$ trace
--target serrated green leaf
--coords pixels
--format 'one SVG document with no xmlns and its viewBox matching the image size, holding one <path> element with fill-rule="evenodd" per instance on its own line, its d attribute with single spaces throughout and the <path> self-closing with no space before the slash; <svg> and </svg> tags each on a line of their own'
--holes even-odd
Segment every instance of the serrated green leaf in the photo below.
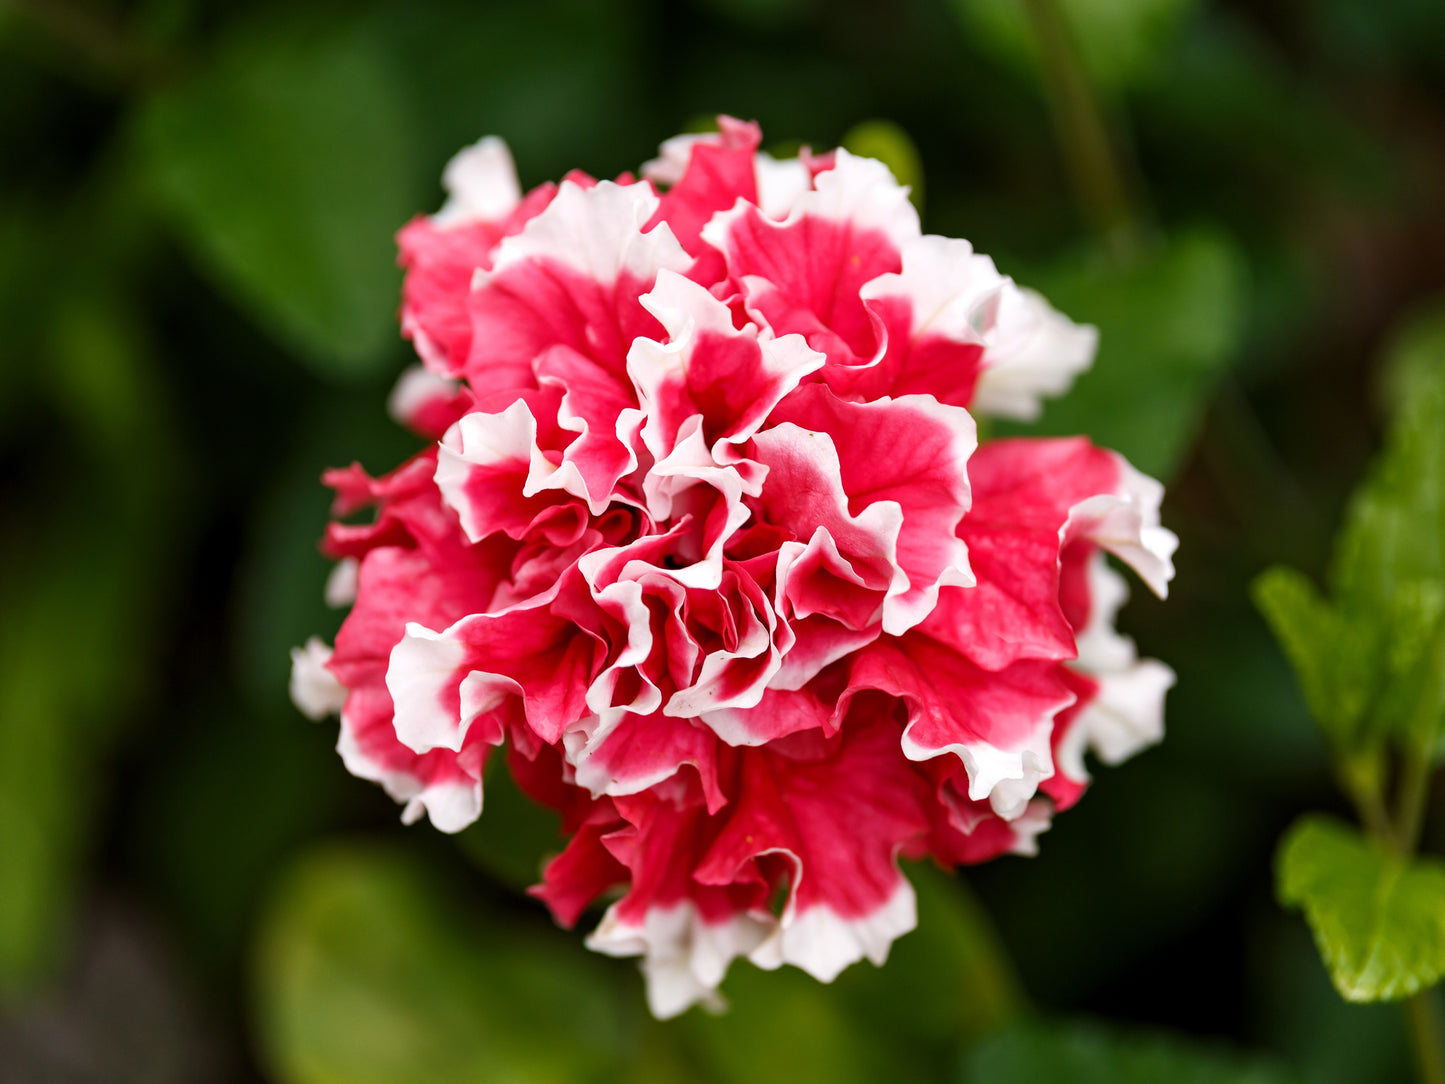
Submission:
<svg viewBox="0 0 1445 1084">
<path fill-rule="evenodd" d="M 1306 816 L 1294 824 L 1281 843 L 1277 860 L 1277 894 L 1282 904 L 1302 908 L 1334 984 L 1343 997 L 1351 1001 L 1397 1000 L 1436 983 L 1445 973 L 1445 864 L 1433 859 L 1405 860 L 1385 853 L 1350 827 L 1327 816 Z"/>
<path fill-rule="evenodd" d="M 1373 717 L 1378 733 L 1394 733 L 1411 746 L 1432 744 L 1445 726 L 1445 317 L 1436 315 L 1414 323 L 1400 335 L 1387 367 L 1387 393 L 1394 409 L 1384 450 L 1352 499 L 1336 548 L 1332 580 L 1340 609 L 1362 645 L 1370 645 L 1381 696 Z"/>
<path fill-rule="evenodd" d="M 1311 711 L 1324 728 L 1338 740 L 1348 740 L 1370 691 L 1342 678 L 1339 667 L 1344 626 L 1340 616 L 1303 574 L 1285 567 L 1274 567 L 1261 574 L 1252 585 L 1253 598 L 1287 656 Z"/>
<path fill-rule="evenodd" d="M 140 133 L 157 194 L 207 268 L 274 332 L 323 372 L 338 375 L 376 371 L 397 339 L 395 316 L 399 283 L 391 234 L 419 208 L 421 193 L 404 90 L 389 68 L 385 50 L 361 27 L 345 23 L 317 29 L 296 22 L 275 22 L 228 34 L 219 54 L 198 78 L 154 98 L 142 112 Z"/>
<path fill-rule="evenodd" d="M 1294 1078 L 1276 1067 L 1163 1034 L 1118 1034 L 1097 1026 L 1079 1024 L 1056 1026 L 1034 1023 L 1006 1031 L 975 1048 L 964 1059 L 958 1079 L 961 1084 L 1034 1084 L 1045 1080 L 1071 1084 L 1269 1084 L 1284 1084 Z"/>
<path fill-rule="evenodd" d="M 288 875 L 262 920 L 256 964 L 258 1024 L 264 1056 L 274 1078 L 286 1084 L 441 1084 L 496 1080 L 543 1083 L 617 1079 L 635 1020 L 612 984 L 608 962 L 588 955 L 580 945 L 511 914 L 488 915 L 448 905 L 446 892 L 395 850 L 375 845 L 332 846 L 309 852 Z"/>
<path fill-rule="evenodd" d="M 1066 396 L 1048 402 L 1041 422 L 1026 431 L 1060 435 L 1089 434 L 1097 443 L 1119 451 L 1144 473 L 1167 479 L 1177 468 L 1193 440 L 1215 378 L 1234 355 L 1241 330 L 1245 272 L 1242 255 L 1229 235 L 1211 230 L 1193 230 L 1123 262 L 1095 249 L 1023 278 L 1072 319 L 1099 327 L 1099 351 L 1093 366 Z"/>
</svg>

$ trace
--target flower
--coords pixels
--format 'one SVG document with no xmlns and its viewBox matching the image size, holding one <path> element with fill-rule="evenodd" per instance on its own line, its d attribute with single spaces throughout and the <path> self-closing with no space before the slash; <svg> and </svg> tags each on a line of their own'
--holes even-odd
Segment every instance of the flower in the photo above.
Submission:
<svg viewBox="0 0 1445 1084">
<path fill-rule="evenodd" d="M 800 966 L 825 982 L 862 956 L 878 963 L 915 920 L 914 896 L 896 861 L 925 855 L 949 866 L 1034 850 L 1037 835 L 1086 788 L 1085 752 L 1112 764 L 1161 736 L 1163 696 L 1174 678 L 1111 627 L 1127 588 L 1104 557 L 1111 553 L 1163 596 L 1177 539 L 1158 523 L 1162 487 L 1083 438 L 976 441 L 974 413 L 1029 418 L 1091 361 L 1096 337 L 1012 282 L 964 241 L 924 235 L 907 194 L 881 163 L 839 151 L 778 161 L 760 152 L 757 126 L 721 117 L 718 133 L 674 138 L 636 180 L 598 181 L 579 173 L 522 195 L 504 144 L 486 138 L 447 167 L 448 204 L 399 232 L 405 279 L 401 321 L 424 366 L 401 379 L 392 412 L 432 444 L 389 474 L 373 478 L 356 465 L 327 473 L 339 517 L 372 506 L 370 522 L 331 524 L 323 548 L 339 562 L 327 596 L 351 607 L 332 650 L 316 639 L 294 653 L 293 698 L 312 717 L 338 711 L 344 764 L 405 803 L 404 817 L 456 832 L 481 814 L 483 765 L 500 747 L 525 792 L 561 813 L 569 840 L 533 891 L 569 926 L 599 897 L 618 893 L 587 942 L 600 952 L 642 957 L 651 1008 L 661 1017 L 711 999 L 733 959 Z"/>
</svg>

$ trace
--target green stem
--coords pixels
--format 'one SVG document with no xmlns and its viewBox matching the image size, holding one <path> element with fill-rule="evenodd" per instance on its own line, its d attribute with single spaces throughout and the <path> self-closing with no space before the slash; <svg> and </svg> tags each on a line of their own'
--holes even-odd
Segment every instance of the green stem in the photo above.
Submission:
<svg viewBox="0 0 1445 1084">
<path fill-rule="evenodd" d="M 1425 1084 L 1445 1084 L 1445 1032 L 1442 1028 L 1438 1008 L 1432 991 L 1426 990 L 1416 994 L 1402 1003 L 1409 1034 L 1421 1080 Z"/>
<path fill-rule="evenodd" d="M 1043 77 L 1059 142 L 1085 211 L 1093 227 L 1122 248 L 1132 243 L 1136 218 L 1098 98 L 1082 64 L 1070 32 L 1058 10 L 1057 0 L 1024 0 L 1040 52 Z"/>
<path fill-rule="evenodd" d="M 1370 835 L 1402 860 L 1408 860 L 1417 847 L 1427 798 L 1432 767 L 1431 747 L 1423 745 L 1406 757 L 1400 782 L 1396 817 L 1392 823 L 1382 797 L 1377 774 L 1372 776 L 1368 771 L 1342 772 L 1348 790 Z M 1406 1028 L 1422 1084 L 1445 1084 L 1445 1036 L 1432 992 L 1426 989 L 1402 1002 Z"/>
<path fill-rule="evenodd" d="M 1401 855 L 1398 835 L 1389 814 L 1382 790 L 1383 765 L 1378 753 L 1346 754 L 1336 750 L 1335 759 L 1338 780 L 1354 806 L 1358 817 L 1370 836 L 1392 854 Z"/>
<path fill-rule="evenodd" d="M 1405 854 L 1413 853 L 1418 843 L 1424 817 L 1433 765 L 1430 748 L 1420 748 L 1414 750 L 1406 759 L 1402 772 L 1399 797 L 1399 807 L 1396 822 L 1399 844 Z"/>
</svg>

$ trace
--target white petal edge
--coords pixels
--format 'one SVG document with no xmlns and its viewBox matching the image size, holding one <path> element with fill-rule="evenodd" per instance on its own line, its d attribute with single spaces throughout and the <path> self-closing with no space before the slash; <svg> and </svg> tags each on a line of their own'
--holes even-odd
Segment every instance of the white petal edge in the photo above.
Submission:
<svg viewBox="0 0 1445 1084">
<path fill-rule="evenodd" d="M 1114 766 L 1162 739 L 1164 731 L 1164 701 L 1177 678 L 1168 666 L 1154 659 L 1138 659 L 1133 641 L 1113 628 L 1116 612 L 1129 595 L 1126 580 L 1110 567 L 1102 551 L 1094 552 L 1087 567 L 1090 596 L 1089 620 L 1077 636 L 1078 658 L 1069 666 L 1091 677 L 1099 686 L 1093 698 L 1086 704 L 1058 745 L 1057 758 L 1059 771 L 1072 780 L 1085 783 L 1090 778 L 1083 758 L 1091 750 L 1103 763 Z"/>
<path fill-rule="evenodd" d="M 763 942 L 775 920 L 767 914 L 737 914 L 721 924 L 704 921 L 690 900 L 669 906 L 649 908 L 641 925 L 626 922 L 618 916 L 619 903 L 610 906 L 598 927 L 586 939 L 587 946 L 597 952 L 617 957 L 643 956 L 640 967 L 645 978 L 649 1009 L 658 1020 L 671 1018 L 700 1002 L 717 1010 L 723 1006 L 717 991 L 733 959 L 750 954 Z"/>
<path fill-rule="evenodd" d="M 297 708 L 310 719 L 319 720 L 329 715 L 339 714 L 345 703 L 347 691 L 326 666 L 332 655 L 332 649 L 318 637 L 312 635 L 304 646 L 290 650 L 292 665 L 289 683 L 290 697 Z"/>
<path fill-rule="evenodd" d="M 356 777 L 378 783 L 393 800 L 404 804 L 402 822 L 409 825 L 418 821 L 425 812 L 435 828 L 449 834 L 463 830 L 480 816 L 483 806 L 481 781 L 454 780 L 427 785 L 408 773 L 383 768 L 364 754 L 355 740 L 351 727 L 343 716 L 337 750 L 347 770 Z"/>
<path fill-rule="evenodd" d="M 440 375 L 420 365 L 414 365 L 407 368 L 399 378 L 387 400 L 388 415 L 399 424 L 409 428 L 413 426 L 415 417 L 430 403 L 439 399 L 450 399 L 461 387 L 459 382 Z"/>
<path fill-rule="evenodd" d="M 693 149 L 699 143 L 720 143 L 720 135 L 716 132 L 684 133 L 668 138 L 660 144 L 658 157 L 647 161 L 640 168 L 640 177 L 664 187 L 670 187 L 678 183 L 684 175 L 690 162 Z"/>
<path fill-rule="evenodd" d="M 1073 703 L 1074 697 L 1070 694 L 1035 720 L 1024 740 L 1013 749 L 1003 749 L 983 741 L 953 743 L 939 748 L 920 745 L 913 737 L 914 723 L 910 722 L 902 735 L 902 750 L 909 760 L 919 762 L 953 752 L 963 763 L 969 783 L 968 796 L 972 801 L 988 800 L 995 813 L 1007 820 L 1012 820 L 1024 813 L 1039 784 L 1053 775 L 1055 767 L 1051 750 L 1051 741 L 1055 718 L 1059 712 Z"/>
<path fill-rule="evenodd" d="M 1042 412 L 1042 398 L 1064 395 L 1078 376 L 1092 365 L 1098 342 L 1097 328 L 1076 324 L 1050 306 L 1040 294 L 1005 281 L 997 297 L 993 325 L 987 332 L 981 372 L 971 408 L 979 413 L 1023 421 L 1036 420 Z"/>
<path fill-rule="evenodd" d="M 445 228 L 477 221 L 493 221 L 507 216 L 520 202 L 521 190 L 512 156 L 504 141 L 497 136 L 487 136 L 456 154 L 444 169 L 443 184 L 448 193 L 448 200 L 431 219 L 436 226 Z"/>
<path fill-rule="evenodd" d="M 785 963 L 797 966 L 821 982 L 830 982 L 847 967 L 866 957 L 879 967 L 886 962 L 892 942 L 917 926 L 916 898 L 912 885 L 900 875 L 898 885 L 888 899 L 872 912 L 862 916 L 844 917 L 823 903 L 795 912 L 786 912 L 770 936 L 748 956 L 756 966 L 774 970 Z"/>
<path fill-rule="evenodd" d="M 860 229 L 879 229 L 900 249 L 921 236 L 917 212 L 908 197 L 909 188 L 899 185 L 885 164 L 876 160 L 858 157 L 840 148 L 835 153 L 835 166 L 813 178 L 813 187 L 798 195 L 784 219 L 763 212 L 764 220 L 775 226 L 787 226 L 806 216 L 816 216 Z M 702 240 L 724 253 L 729 252 L 728 236 L 736 219 L 746 214 L 750 205 L 740 198 L 733 206 L 714 215 L 701 231 Z M 768 203 L 776 198 L 770 194 Z"/>
<path fill-rule="evenodd" d="M 903 249 L 901 272 L 882 275 L 865 284 L 859 294 L 865 301 L 889 297 L 905 297 L 911 302 L 912 314 L 911 334 L 915 339 L 925 334 L 935 334 L 956 342 L 985 343 L 985 335 L 992 327 L 999 294 L 1009 280 L 998 272 L 991 258 L 975 252 L 969 241 L 927 234 L 908 243 Z"/>
<path fill-rule="evenodd" d="M 1095 495 L 1073 506 L 1060 533 L 1061 542 L 1076 537 L 1087 537 L 1131 567 L 1158 597 L 1166 599 L 1174 571 L 1172 557 L 1179 544 L 1176 534 L 1160 525 L 1160 510 L 1165 489 L 1161 483 L 1137 470 L 1121 456 L 1112 453 L 1120 473 L 1115 493 Z"/>
<path fill-rule="evenodd" d="M 1051 827 L 1053 811 L 1053 804 L 1049 800 L 1036 798 L 1029 802 L 1025 811 L 1009 823 L 1015 839 L 1009 848 L 1009 853 L 1025 857 L 1035 857 L 1040 849 L 1036 838 Z"/>
<path fill-rule="evenodd" d="M 472 669 L 458 679 L 468 656 L 468 647 L 455 637 L 453 630 L 469 621 L 465 617 L 440 633 L 414 622 L 406 624 L 404 636 L 391 650 L 385 681 L 394 704 L 394 727 L 397 740 L 420 755 L 438 748 L 461 752 L 470 728 L 479 717 L 495 709 L 511 696 L 524 697 L 524 687 L 510 676 Z M 443 706 L 443 695 L 455 681 L 457 685 L 458 710 L 454 713 Z"/>
<path fill-rule="evenodd" d="M 756 204 L 766 217 L 782 220 L 788 216 L 801 198 L 812 189 L 812 175 L 806 164 L 796 158 L 780 160 L 760 151 L 755 157 L 754 166 L 758 198 Z"/>
<path fill-rule="evenodd" d="M 659 207 L 659 198 L 646 181 L 624 186 L 605 180 L 588 189 L 570 180 L 563 181 L 554 200 L 518 233 L 503 240 L 497 249 L 492 272 L 477 271 L 472 288 L 514 264 L 529 260 L 552 260 L 572 268 L 606 286 L 615 283 L 623 271 L 650 282 L 662 267 L 685 273 L 693 262 L 664 222 L 644 234 L 643 228 Z"/>
<path fill-rule="evenodd" d="M 338 560 L 328 575 L 323 594 L 325 603 L 330 607 L 339 609 L 350 606 L 356 601 L 359 578 L 359 560 L 350 557 Z"/>
</svg>

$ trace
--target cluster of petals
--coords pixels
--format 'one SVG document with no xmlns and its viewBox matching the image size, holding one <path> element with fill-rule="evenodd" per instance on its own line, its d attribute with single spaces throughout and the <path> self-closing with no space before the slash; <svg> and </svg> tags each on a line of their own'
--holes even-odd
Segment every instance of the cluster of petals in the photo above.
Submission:
<svg viewBox="0 0 1445 1084">
<path fill-rule="evenodd" d="M 1127 589 L 1108 552 L 1164 595 L 1176 538 L 1159 524 L 1160 485 L 1084 438 L 976 441 L 975 414 L 1027 419 L 1092 361 L 1095 337 L 1001 274 L 966 242 L 923 234 L 906 190 L 881 163 L 839 151 L 778 161 L 760 151 L 757 126 L 721 117 L 717 133 L 670 139 L 637 180 L 598 181 L 579 173 L 523 194 L 505 146 L 490 137 L 458 155 L 446 170 L 447 204 L 402 229 L 403 327 L 423 362 L 397 385 L 392 413 L 432 443 L 393 472 L 374 478 L 356 465 L 327 473 L 337 511 L 323 547 L 337 562 L 327 596 L 350 609 L 332 648 L 315 639 L 294 653 L 292 697 L 311 716 L 339 713 L 344 764 L 447 832 L 481 815 L 485 766 L 499 748 L 521 789 L 561 814 L 567 839 L 533 891 L 568 926 L 598 900 L 609 901 L 588 943 L 603 953 L 640 956 L 652 1009 L 663 1017 L 712 999 L 732 960 L 795 965 L 826 981 L 863 956 L 878 962 L 915 921 L 914 898 L 898 859 L 928 857 L 949 867 L 1034 850 L 1037 834 L 1087 786 L 1086 752 L 1112 764 L 1160 737 L 1169 672 L 1112 628 Z"/>
</svg>

